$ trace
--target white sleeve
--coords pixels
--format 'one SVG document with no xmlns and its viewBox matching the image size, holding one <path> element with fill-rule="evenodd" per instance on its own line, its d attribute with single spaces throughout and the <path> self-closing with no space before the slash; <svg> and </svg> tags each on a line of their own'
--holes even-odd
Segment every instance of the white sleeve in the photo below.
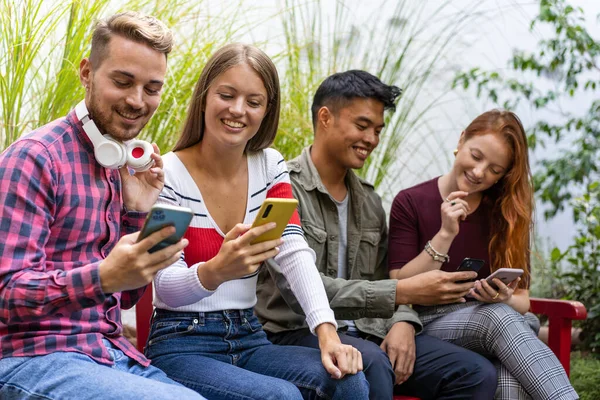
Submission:
<svg viewBox="0 0 600 400">
<path fill-rule="evenodd" d="M 197 273 L 198 266 L 203 263 L 196 264 L 188 268 L 185 258 L 185 254 L 183 252 L 181 258 L 175 263 L 159 271 L 154 278 L 154 285 L 158 299 L 167 306 L 175 308 L 195 303 L 214 293 L 214 292 L 203 287 Z M 163 204 L 181 206 L 179 191 L 172 180 L 168 179 L 174 172 L 165 170 L 165 185 L 160 195 L 156 204 Z M 156 299 L 154 304 L 157 304 Z"/>
<path fill-rule="evenodd" d="M 316 327 L 323 323 L 330 323 L 338 329 L 334 313 L 331 309 L 322 280 L 315 263 L 316 259 L 314 251 L 310 248 L 304 238 L 299 218 L 296 214 L 287 226 L 282 236 L 284 242 L 280 247 L 280 252 L 274 259 L 279 265 L 282 272 L 288 281 L 291 289 L 298 300 L 306 316 L 307 325 L 313 334 Z M 268 169 L 268 179 L 271 183 L 266 197 L 274 197 L 293 198 L 292 191 L 286 164 L 272 155 L 277 155 L 283 161 L 283 157 L 273 149 L 266 149 L 271 151 L 268 158 L 276 158 L 273 162 L 267 161 Z"/>
</svg>

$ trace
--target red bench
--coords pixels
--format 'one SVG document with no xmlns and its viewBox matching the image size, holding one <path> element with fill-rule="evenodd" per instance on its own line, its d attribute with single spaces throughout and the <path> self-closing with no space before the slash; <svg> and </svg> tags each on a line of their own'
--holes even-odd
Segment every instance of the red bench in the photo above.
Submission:
<svg viewBox="0 0 600 400">
<path fill-rule="evenodd" d="M 549 324 L 549 333 L 548 344 L 550 348 L 555 354 L 565 369 L 568 376 L 570 372 L 571 332 L 572 324 L 572 320 L 584 320 L 587 316 L 587 312 L 585 307 L 581 302 L 550 299 L 531 298 L 530 312 L 548 316 Z M 150 326 L 150 321 L 153 309 L 152 302 L 152 286 L 150 283 L 144 295 L 136 305 L 136 321 L 137 347 L 142 352 L 148 337 Z M 403 396 L 395 396 L 393 400 L 419 400 L 419 398 Z"/>
</svg>

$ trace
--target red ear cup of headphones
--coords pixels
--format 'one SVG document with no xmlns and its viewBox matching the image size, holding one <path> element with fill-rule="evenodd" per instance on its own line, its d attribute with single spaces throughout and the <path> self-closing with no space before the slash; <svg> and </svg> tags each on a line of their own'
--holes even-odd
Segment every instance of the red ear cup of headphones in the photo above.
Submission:
<svg viewBox="0 0 600 400">
<path fill-rule="evenodd" d="M 152 145 L 146 141 L 134 139 L 125 144 L 127 155 L 127 165 L 137 172 L 142 172 L 152 167 L 154 163 L 151 157 L 154 151 Z"/>
</svg>

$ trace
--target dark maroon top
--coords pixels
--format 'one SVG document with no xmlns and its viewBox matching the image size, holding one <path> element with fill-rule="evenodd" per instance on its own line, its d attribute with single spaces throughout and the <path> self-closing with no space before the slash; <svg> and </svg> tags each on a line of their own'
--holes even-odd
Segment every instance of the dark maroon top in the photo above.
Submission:
<svg viewBox="0 0 600 400">
<path fill-rule="evenodd" d="M 390 270 L 399 269 L 416 257 L 423 251 L 425 244 L 435 236 L 441 227 L 441 205 L 444 201 L 441 197 L 438 187 L 438 177 L 399 192 L 395 198 L 391 209 L 390 218 L 388 259 Z M 459 233 L 453 241 L 448 253 L 450 261 L 442 265 L 441 270 L 452 272 L 456 270 L 465 257 L 482 259 L 486 262 L 479 272 L 478 279 L 486 278 L 490 274 L 488 249 L 490 229 L 489 212 L 489 206 L 482 201 L 478 208 L 461 223 Z"/>
</svg>

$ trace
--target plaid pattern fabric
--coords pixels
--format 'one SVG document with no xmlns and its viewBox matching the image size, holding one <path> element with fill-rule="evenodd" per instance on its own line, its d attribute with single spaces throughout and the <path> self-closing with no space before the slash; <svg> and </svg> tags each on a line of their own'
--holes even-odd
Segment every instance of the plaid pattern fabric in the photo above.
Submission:
<svg viewBox="0 0 600 400">
<path fill-rule="evenodd" d="M 98 266 L 114 247 L 122 234 L 138 231 L 146 214 L 132 212 L 124 213 L 121 198 L 121 184 L 119 172 L 102 168 L 95 160 L 91 143 L 79 126 L 73 110 L 67 117 L 55 121 L 33 132 L 14 143 L 0 157 L 0 234 L 3 238 L 0 242 L 0 357 L 36 356 L 61 351 L 81 352 L 102 364 L 113 365 L 112 358 L 102 342 L 105 337 L 130 357 L 144 365 L 150 364 L 122 335 L 121 308 L 131 308 L 143 294 L 144 289 L 122 293 L 106 294 L 101 289 Z"/>
<path fill-rule="evenodd" d="M 546 399 L 551 400 L 579 398 L 571 385 L 561 364 L 549 348 L 540 341 L 524 317 L 507 305 L 503 304 L 485 304 L 473 301 L 465 303 L 427 307 L 421 307 L 419 315 L 424 325 L 424 333 L 455 344 L 489 357 L 499 359 L 497 364 L 499 377 L 496 399 Z"/>
</svg>

